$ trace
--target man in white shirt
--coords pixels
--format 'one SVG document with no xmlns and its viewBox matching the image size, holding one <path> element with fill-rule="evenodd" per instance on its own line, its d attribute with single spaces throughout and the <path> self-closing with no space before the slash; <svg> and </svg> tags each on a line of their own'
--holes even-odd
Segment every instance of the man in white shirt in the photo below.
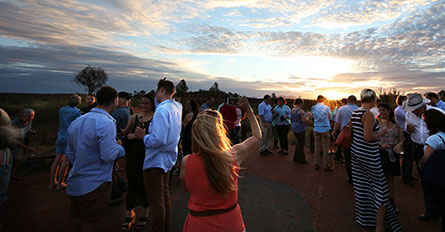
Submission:
<svg viewBox="0 0 445 232">
<path fill-rule="evenodd" d="M 429 136 L 429 131 L 423 118 L 422 115 L 426 110 L 433 108 L 445 113 L 438 108 L 432 107 L 427 105 L 431 101 L 428 99 L 423 99 L 421 95 L 416 93 L 411 93 L 413 94 L 408 94 L 408 98 L 405 102 L 403 108 L 406 112 L 405 119 L 405 130 L 409 133 L 412 140 L 412 154 L 416 163 L 417 167 L 419 167 L 420 160 L 422 159 L 424 153 L 423 149 L 426 141 Z M 433 219 L 438 217 L 438 208 L 434 203 L 432 199 L 432 188 L 430 184 L 422 182 L 422 187 L 424 195 L 424 200 L 426 211 L 422 214 L 418 216 L 418 220 L 428 220 Z"/>
<path fill-rule="evenodd" d="M 398 105 L 394 111 L 395 117 L 396 122 L 400 125 L 403 130 L 404 137 L 403 148 L 402 172 L 402 179 L 403 183 L 410 186 L 414 186 L 413 180 L 418 180 L 412 176 L 413 160 L 412 149 L 412 142 L 410 134 L 405 130 L 405 122 L 406 112 L 403 108 L 404 103 L 408 96 L 403 95 L 399 95 L 396 100 L 397 105 Z"/>
</svg>

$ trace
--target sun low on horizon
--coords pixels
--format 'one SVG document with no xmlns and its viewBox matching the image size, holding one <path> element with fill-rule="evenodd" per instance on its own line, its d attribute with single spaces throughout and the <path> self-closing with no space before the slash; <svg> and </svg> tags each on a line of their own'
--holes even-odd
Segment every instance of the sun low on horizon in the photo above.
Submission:
<svg viewBox="0 0 445 232">
<path fill-rule="evenodd" d="M 264 93 L 312 99 L 321 94 L 330 99 L 341 99 L 353 94 L 357 95 L 363 88 L 395 88 L 404 92 L 440 91 L 445 84 L 444 35 L 445 1 L 431 0 L 401 1 L 397 0 L 389 3 L 378 1 L 319 0 L 311 1 L 272 1 L 266 0 L 244 1 L 141 1 L 76 1 L 62 2 L 53 0 L 37 1 L 24 0 L 0 2 L 0 77 L 4 84 L 0 88 L 0 92 L 54 93 L 83 91 L 71 81 L 74 75 L 87 65 L 102 67 L 110 77 L 108 84 L 119 90 L 136 91 L 154 89 L 157 81 L 164 76 L 176 83 L 184 78 L 190 90 L 208 89 L 217 81 L 221 90 L 254 97 L 262 97 Z"/>
</svg>

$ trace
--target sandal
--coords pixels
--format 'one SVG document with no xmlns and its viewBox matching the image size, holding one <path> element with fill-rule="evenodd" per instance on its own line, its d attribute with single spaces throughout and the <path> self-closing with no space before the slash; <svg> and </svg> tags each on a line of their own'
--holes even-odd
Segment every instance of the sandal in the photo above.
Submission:
<svg viewBox="0 0 445 232">
<path fill-rule="evenodd" d="M 122 226 L 121 225 L 121 230 L 124 231 L 128 231 L 134 223 L 135 221 L 135 216 L 131 217 L 129 217 L 125 218 L 125 220 Z"/>
<path fill-rule="evenodd" d="M 57 187 L 57 184 L 55 183 L 50 183 L 48 187 L 48 189 L 53 189 Z"/>
<path fill-rule="evenodd" d="M 139 217 L 138 221 L 136 225 L 136 229 L 139 230 L 143 229 L 146 225 L 148 220 L 148 217 Z"/>
<path fill-rule="evenodd" d="M 57 184 L 56 190 L 60 190 L 65 189 L 67 185 L 64 183 L 60 184 Z"/>
</svg>

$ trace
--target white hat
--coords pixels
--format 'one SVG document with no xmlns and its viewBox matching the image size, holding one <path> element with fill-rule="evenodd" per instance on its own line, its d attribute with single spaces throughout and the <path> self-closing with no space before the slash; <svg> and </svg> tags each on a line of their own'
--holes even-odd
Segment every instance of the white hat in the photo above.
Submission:
<svg viewBox="0 0 445 232">
<path fill-rule="evenodd" d="M 403 110 L 408 111 L 413 111 L 431 102 L 430 101 L 429 99 L 424 99 L 420 94 L 416 93 L 410 93 L 412 94 L 408 94 L 408 97 L 406 101 L 404 101 L 403 108 Z"/>
</svg>

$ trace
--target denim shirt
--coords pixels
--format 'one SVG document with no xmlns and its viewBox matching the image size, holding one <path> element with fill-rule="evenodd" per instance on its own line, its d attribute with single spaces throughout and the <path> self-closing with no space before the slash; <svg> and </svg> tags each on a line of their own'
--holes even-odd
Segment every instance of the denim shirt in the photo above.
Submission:
<svg viewBox="0 0 445 232">
<path fill-rule="evenodd" d="M 314 120 L 314 131 L 316 132 L 323 133 L 327 132 L 331 129 L 330 124 L 330 117 L 331 113 L 330 108 L 322 103 L 318 103 L 311 108 L 311 109 Z"/>
<path fill-rule="evenodd" d="M 57 143 L 60 144 L 66 144 L 67 142 L 67 130 L 72 121 L 73 121 L 82 115 L 81 114 L 80 110 L 76 107 L 66 106 L 59 109 L 59 129 L 57 137 Z"/>
<path fill-rule="evenodd" d="M 112 181 L 112 172 L 114 161 L 125 155 L 124 148 L 116 143 L 116 131 L 115 122 L 113 118 L 109 113 L 102 109 L 94 108 L 88 113 L 78 118 L 72 122 L 68 129 L 68 142 L 66 154 L 73 166 L 67 178 L 67 194 L 74 196 L 81 196 L 89 193 L 95 190 L 103 183 Z"/>
<path fill-rule="evenodd" d="M 128 107 L 123 107 L 116 109 L 112 114 L 113 117 L 116 121 L 116 126 L 117 124 L 118 131 L 120 131 L 126 128 L 127 125 L 130 117 L 130 111 Z"/>
<path fill-rule="evenodd" d="M 182 117 L 182 105 L 172 99 L 168 99 L 160 103 L 157 107 L 149 128 L 149 134 L 145 135 L 143 140 L 146 148 L 146 153 L 143 168 L 145 170 L 151 168 L 162 168 L 166 174 L 175 164 L 177 157 L 178 148 L 177 146 L 180 138 Z"/>
</svg>

